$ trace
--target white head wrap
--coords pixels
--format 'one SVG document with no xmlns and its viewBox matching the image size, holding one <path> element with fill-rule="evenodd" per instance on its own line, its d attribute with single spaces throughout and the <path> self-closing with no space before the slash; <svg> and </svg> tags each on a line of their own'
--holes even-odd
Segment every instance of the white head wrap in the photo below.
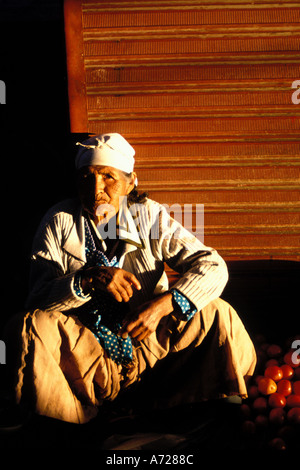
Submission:
<svg viewBox="0 0 300 470">
<path fill-rule="evenodd" d="M 115 133 L 105 134 L 90 138 L 82 143 L 77 142 L 81 147 L 76 156 L 75 163 L 76 169 L 80 169 L 84 166 L 91 165 L 98 165 L 109 166 L 123 171 L 127 173 L 132 173 L 134 166 L 135 158 L 134 160 L 135 151 L 131 145 L 119 134 Z"/>
</svg>

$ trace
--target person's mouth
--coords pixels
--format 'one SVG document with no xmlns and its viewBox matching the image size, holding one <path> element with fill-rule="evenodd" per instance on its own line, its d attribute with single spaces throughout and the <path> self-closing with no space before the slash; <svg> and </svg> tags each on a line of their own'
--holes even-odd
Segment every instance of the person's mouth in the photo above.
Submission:
<svg viewBox="0 0 300 470">
<path fill-rule="evenodd" d="M 104 194 L 100 194 L 102 195 L 98 195 L 95 199 L 95 205 L 103 204 L 104 203 L 108 203 L 108 199 L 106 195 Z"/>
</svg>

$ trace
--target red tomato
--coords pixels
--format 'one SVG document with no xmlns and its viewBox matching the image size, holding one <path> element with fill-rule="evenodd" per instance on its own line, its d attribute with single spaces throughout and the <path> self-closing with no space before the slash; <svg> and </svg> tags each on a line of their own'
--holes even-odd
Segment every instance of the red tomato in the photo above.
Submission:
<svg viewBox="0 0 300 470">
<path fill-rule="evenodd" d="M 283 379 L 290 379 L 294 374 L 294 369 L 290 366 L 286 364 L 282 364 L 281 367 L 283 374 Z"/>
<path fill-rule="evenodd" d="M 286 450 L 286 445 L 283 439 L 279 438 L 274 438 L 269 442 L 269 446 L 274 449 L 279 450 Z"/>
<path fill-rule="evenodd" d="M 268 426 L 268 424 L 269 420 L 268 420 L 267 416 L 260 414 L 256 416 L 255 421 L 256 426 L 260 428 L 264 428 Z"/>
<path fill-rule="evenodd" d="M 287 418 L 290 423 L 300 424 L 300 408 L 296 407 L 294 407 L 289 410 L 287 414 Z"/>
<path fill-rule="evenodd" d="M 289 365 L 293 368 L 297 368 L 300 364 L 300 356 L 298 353 L 297 355 L 297 350 L 293 350 L 293 349 L 289 351 L 284 355 L 284 362 Z"/>
<path fill-rule="evenodd" d="M 286 403 L 289 408 L 298 407 L 300 407 L 300 395 L 290 394 L 286 399 Z"/>
<path fill-rule="evenodd" d="M 277 391 L 277 386 L 275 382 L 272 378 L 268 377 L 263 377 L 258 383 L 258 391 L 264 395 L 269 395 Z"/>
<path fill-rule="evenodd" d="M 299 381 L 295 381 L 293 384 L 293 390 L 294 394 L 299 395 L 300 395 L 300 379 Z"/>
<path fill-rule="evenodd" d="M 277 392 L 285 396 L 286 397 L 292 393 L 292 385 L 290 381 L 291 380 L 283 379 L 277 383 Z"/>
<path fill-rule="evenodd" d="M 286 415 L 285 411 L 281 408 L 272 408 L 269 414 L 269 420 L 271 424 L 277 425 L 281 425 L 285 422 L 286 416 Z"/>
<path fill-rule="evenodd" d="M 268 404 L 266 398 L 262 397 L 259 397 L 255 399 L 252 406 L 254 410 L 258 413 L 264 413 L 266 412 L 268 408 Z"/>
<path fill-rule="evenodd" d="M 276 382 L 282 379 L 283 377 L 283 373 L 280 367 L 278 366 L 270 366 L 265 369 L 264 376 L 270 378 Z"/>
<path fill-rule="evenodd" d="M 266 351 L 269 357 L 277 357 L 281 355 L 282 353 L 282 349 L 279 345 L 275 344 L 269 345 Z"/>
<path fill-rule="evenodd" d="M 249 398 L 253 400 L 259 396 L 258 387 L 255 385 L 251 385 L 253 386 L 250 386 L 248 390 L 248 394 Z"/>
<path fill-rule="evenodd" d="M 242 432 L 248 435 L 251 435 L 255 433 L 256 428 L 255 423 L 249 420 L 247 420 L 243 422 L 242 427 Z"/>
<path fill-rule="evenodd" d="M 259 382 L 263 376 L 264 375 L 258 375 L 254 377 L 254 381 L 256 385 L 257 383 L 257 386 Z"/>
<path fill-rule="evenodd" d="M 266 368 L 272 366 L 278 366 L 278 360 L 274 358 L 270 359 L 265 363 L 265 366 Z"/>
<path fill-rule="evenodd" d="M 240 407 L 240 410 L 243 416 L 247 418 L 249 418 L 251 415 L 251 410 L 249 406 L 250 405 L 244 404 L 243 403 Z"/>
<path fill-rule="evenodd" d="M 284 408 L 286 404 L 286 400 L 285 396 L 279 393 L 274 393 L 269 396 L 268 403 L 271 408 Z"/>
</svg>

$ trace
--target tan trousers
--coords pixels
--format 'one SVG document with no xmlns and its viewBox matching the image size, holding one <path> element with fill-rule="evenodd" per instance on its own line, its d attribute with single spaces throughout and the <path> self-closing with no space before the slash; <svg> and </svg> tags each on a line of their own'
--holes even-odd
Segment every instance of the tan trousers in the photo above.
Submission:
<svg viewBox="0 0 300 470">
<path fill-rule="evenodd" d="M 73 316 L 67 316 L 59 312 L 48 312 L 37 310 L 14 317 L 9 329 L 9 342 L 19 346 L 14 368 L 14 375 L 16 399 L 18 403 L 24 403 L 39 414 L 74 423 L 84 423 L 95 417 L 103 400 L 114 400 L 123 389 L 140 380 L 142 385 L 144 378 L 151 386 L 151 395 L 154 406 L 167 407 L 237 394 L 243 397 L 247 396 L 246 381 L 253 374 L 256 363 L 256 354 L 252 343 L 242 323 L 234 309 L 221 299 L 217 299 L 195 315 L 189 322 L 175 320 L 172 316 L 164 317 L 156 332 L 134 347 L 134 360 L 130 368 L 125 369 L 115 364 L 107 355 L 92 333 Z M 148 400 L 147 391 L 144 397 L 140 396 L 141 402 Z"/>
</svg>

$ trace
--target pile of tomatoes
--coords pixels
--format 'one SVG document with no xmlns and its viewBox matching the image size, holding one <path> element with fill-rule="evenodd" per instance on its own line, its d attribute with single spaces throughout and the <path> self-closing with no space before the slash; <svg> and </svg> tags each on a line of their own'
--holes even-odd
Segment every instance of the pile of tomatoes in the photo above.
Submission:
<svg viewBox="0 0 300 470">
<path fill-rule="evenodd" d="M 289 339 L 287 349 L 275 344 L 269 344 L 262 340 L 257 348 L 258 363 L 255 374 L 248 386 L 248 399 L 241 405 L 242 421 L 242 431 L 246 436 L 258 439 L 262 446 L 280 450 L 290 449 L 299 444 L 300 434 L 300 352 L 290 347 L 293 343 L 300 344 L 300 337 Z"/>
</svg>

